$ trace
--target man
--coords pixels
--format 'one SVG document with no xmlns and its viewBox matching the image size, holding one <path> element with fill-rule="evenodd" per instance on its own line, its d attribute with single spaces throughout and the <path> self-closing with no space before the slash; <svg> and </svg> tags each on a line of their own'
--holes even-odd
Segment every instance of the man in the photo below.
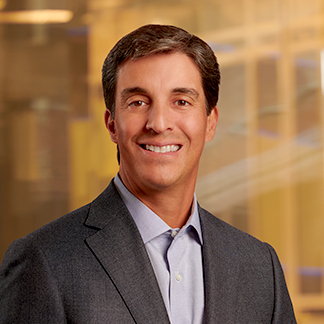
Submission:
<svg viewBox="0 0 324 324">
<path fill-rule="evenodd" d="M 15 241 L 7 251 L 0 272 L 0 323 L 141 323 L 145 324 L 170 323 L 231 323 L 296 323 L 281 267 L 275 252 L 271 247 L 217 219 L 198 205 L 194 193 L 199 161 L 205 143 L 213 138 L 218 120 L 217 100 L 220 76 L 217 62 L 213 52 L 205 42 L 181 29 L 170 26 L 149 25 L 140 28 L 121 39 L 107 56 L 103 68 L 103 86 L 106 105 L 105 122 L 113 142 L 117 144 L 120 165 L 118 174 L 103 193 L 91 203 L 51 223 L 22 239 Z"/>
</svg>

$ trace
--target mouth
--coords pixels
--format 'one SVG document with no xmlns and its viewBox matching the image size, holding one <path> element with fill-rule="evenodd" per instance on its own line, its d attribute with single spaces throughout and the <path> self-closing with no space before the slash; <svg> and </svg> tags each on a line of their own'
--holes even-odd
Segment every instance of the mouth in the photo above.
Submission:
<svg viewBox="0 0 324 324">
<path fill-rule="evenodd" d="M 170 145 L 160 146 L 145 144 L 141 144 L 143 145 L 140 145 L 143 149 L 149 151 L 157 153 L 166 153 L 175 152 L 179 150 L 180 149 L 180 145 Z"/>
</svg>

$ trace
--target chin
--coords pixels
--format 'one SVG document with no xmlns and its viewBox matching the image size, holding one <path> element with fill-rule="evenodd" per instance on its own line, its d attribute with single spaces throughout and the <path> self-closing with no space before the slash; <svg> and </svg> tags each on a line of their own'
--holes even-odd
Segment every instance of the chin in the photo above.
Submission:
<svg viewBox="0 0 324 324">
<path fill-rule="evenodd" d="M 177 183 L 177 180 L 172 177 L 168 176 L 167 177 L 163 176 L 159 175 L 155 176 L 147 176 L 149 177 L 143 176 L 142 178 L 144 183 L 145 182 L 147 185 L 147 187 L 151 187 L 153 189 L 158 190 L 162 190 L 171 187 Z"/>
</svg>

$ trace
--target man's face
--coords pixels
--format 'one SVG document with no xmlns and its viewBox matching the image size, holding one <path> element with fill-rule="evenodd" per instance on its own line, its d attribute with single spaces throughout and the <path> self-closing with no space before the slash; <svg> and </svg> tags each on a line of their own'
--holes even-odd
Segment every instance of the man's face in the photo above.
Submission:
<svg viewBox="0 0 324 324">
<path fill-rule="evenodd" d="M 174 53 L 172 54 L 158 54 L 135 61 L 128 61 L 121 66 L 117 79 L 115 110 L 114 120 L 107 109 L 105 118 L 107 127 L 110 132 L 112 141 L 119 145 L 120 157 L 120 166 L 119 173 L 125 185 L 133 192 L 152 190 L 160 190 L 185 186 L 195 185 L 199 161 L 205 142 L 213 138 L 218 118 L 218 112 L 216 106 L 207 118 L 204 92 L 202 86 L 201 77 L 198 69 L 188 56 L 182 53 Z"/>
</svg>

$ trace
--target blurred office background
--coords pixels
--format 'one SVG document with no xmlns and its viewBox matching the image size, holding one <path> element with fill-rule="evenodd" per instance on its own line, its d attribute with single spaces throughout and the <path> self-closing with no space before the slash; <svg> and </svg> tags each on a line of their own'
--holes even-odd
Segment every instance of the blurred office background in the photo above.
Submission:
<svg viewBox="0 0 324 324">
<path fill-rule="evenodd" d="M 323 156 L 324 122 L 323 105 L 324 83 L 324 0 L 35 0 L 0 0 L 0 261 L 11 242 L 71 210 L 89 202 L 103 190 L 117 171 L 116 147 L 111 143 L 103 121 L 104 106 L 101 87 L 101 67 L 106 54 L 120 37 L 143 24 L 151 23 L 172 24 L 182 27 L 206 40 L 214 50 L 221 64 L 222 80 L 219 106 L 220 120 L 215 139 L 206 145 L 201 164 L 197 186 L 197 194 L 200 204 L 224 220 L 274 246 L 282 262 L 299 323 L 324 323 L 324 197 Z"/>
</svg>

